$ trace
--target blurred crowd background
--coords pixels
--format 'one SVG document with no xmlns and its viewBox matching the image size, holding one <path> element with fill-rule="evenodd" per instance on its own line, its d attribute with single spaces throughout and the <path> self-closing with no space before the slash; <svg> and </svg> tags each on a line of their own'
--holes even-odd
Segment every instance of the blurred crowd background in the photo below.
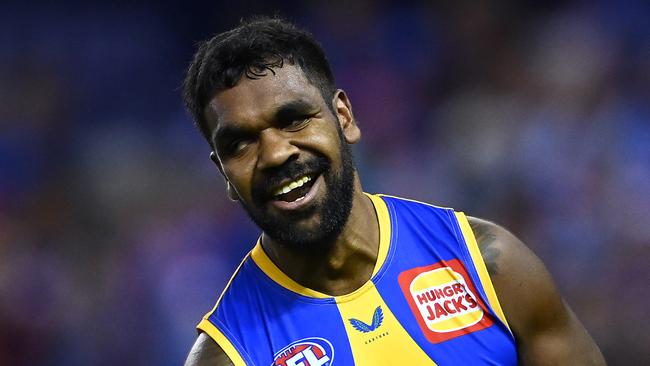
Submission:
<svg viewBox="0 0 650 366">
<path fill-rule="evenodd" d="M 223 181 L 208 157 L 209 150 L 183 108 L 179 87 L 196 42 L 237 24 L 239 17 L 276 12 L 310 29 L 326 48 L 340 87 L 348 91 L 364 136 L 354 152 L 366 191 L 393 194 L 453 207 L 495 221 L 511 229 L 544 260 L 565 297 L 596 340 L 611 365 L 650 365 L 650 314 L 650 3 L 646 1 L 329 1 L 117 1 L 102 3 L 63 0 L 43 3 L 13 2 L 0 4 L 0 365 L 181 365 L 196 335 L 194 326 L 211 307 L 239 261 L 252 246 L 258 232 L 236 204 L 226 199 Z"/>
</svg>

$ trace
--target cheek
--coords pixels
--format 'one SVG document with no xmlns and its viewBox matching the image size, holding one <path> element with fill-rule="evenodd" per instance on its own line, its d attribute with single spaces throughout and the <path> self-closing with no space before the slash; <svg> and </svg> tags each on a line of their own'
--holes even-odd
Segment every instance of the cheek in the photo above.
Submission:
<svg viewBox="0 0 650 366">
<path fill-rule="evenodd" d="M 240 197 L 246 198 L 250 196 L 250 192 L 251 170 L 243 168 L 231 169 L 224 165 L 224 172 L 229 182 L 237 192 Z"/>
<path fill-rule="evenodd" d="M 324 124 L 314 125 L 312 130 L 308 132 L 308 136 L 303 139 L 304 147 L 314 151 L 316 151 L 330 159 L 332 163 L 337 164 L 336 161 L 340 159 L 340 152 L 341 138 L 335 126 L 330 125 L 326 126 Z"/>
</svg>

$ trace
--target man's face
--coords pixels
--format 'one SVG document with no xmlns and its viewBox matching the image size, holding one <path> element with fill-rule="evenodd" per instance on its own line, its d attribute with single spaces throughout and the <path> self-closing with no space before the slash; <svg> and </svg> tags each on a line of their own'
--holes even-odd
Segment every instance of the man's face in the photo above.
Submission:
<svg viewBox="0 0 650 366">
<path fill-rule="evenodd" d="M 323 99 L 319 90 L 308 81 L 300 68 L 286 64 L 281 68 L 276 68 L 265 76 L 255 80 L 244 78 L 234 87 L 218 93 L 206 107 L 205 114 L 212 136 L 211 140 L 216 152 L 215 160 L 229 183 L 230 196 L 239 200 L 251 218 L 271 238 L 296 250 L 317 249 L 333 242 L 343 229 L 351 210 L 354 185 L 354 169 L 349 144 L 359 140 L 359 131 L 354 122 L 345 94 L 337 93 L 333 107 Z"/>
</svg>

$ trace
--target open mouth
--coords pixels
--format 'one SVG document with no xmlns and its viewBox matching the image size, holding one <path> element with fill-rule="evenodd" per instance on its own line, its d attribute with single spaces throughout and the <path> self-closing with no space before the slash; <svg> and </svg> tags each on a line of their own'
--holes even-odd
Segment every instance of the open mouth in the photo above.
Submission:
<svg viewBox="0 0 650 366">
<path fill-rule="evenodd" d="M 303 200 L 313 186 L 316 177 L 313 175 L 303 175 L 282 185 L 275 190 L 272 195 L 272 199 L 287 202 L 297 202 Z"/>
</svg>

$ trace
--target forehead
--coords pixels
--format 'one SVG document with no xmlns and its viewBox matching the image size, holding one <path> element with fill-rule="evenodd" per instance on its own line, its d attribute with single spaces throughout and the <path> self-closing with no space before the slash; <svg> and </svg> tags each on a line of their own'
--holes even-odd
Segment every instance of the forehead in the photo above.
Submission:
<svg viewBox="0 0 650 366">
<path fill-rule="evenodd" d="M 267 75 L 256 79 L 250 79 L 244 76 L 236 86 L 217 93 L 206 106 L 205 113 L 209 128 L 212 130 L 220 124 L 235 121 L 242 123 L 248 121 L 262 121 L 270 119 L 277 107 L 292 101 L 301 100 L 319 107 L 324 102 L 319 89 L 309 82 L 303 72 L 299 67 L 285 63 L 283 67 L 273 69 L 274 73 L 267 70 Z"/>
</svg>

